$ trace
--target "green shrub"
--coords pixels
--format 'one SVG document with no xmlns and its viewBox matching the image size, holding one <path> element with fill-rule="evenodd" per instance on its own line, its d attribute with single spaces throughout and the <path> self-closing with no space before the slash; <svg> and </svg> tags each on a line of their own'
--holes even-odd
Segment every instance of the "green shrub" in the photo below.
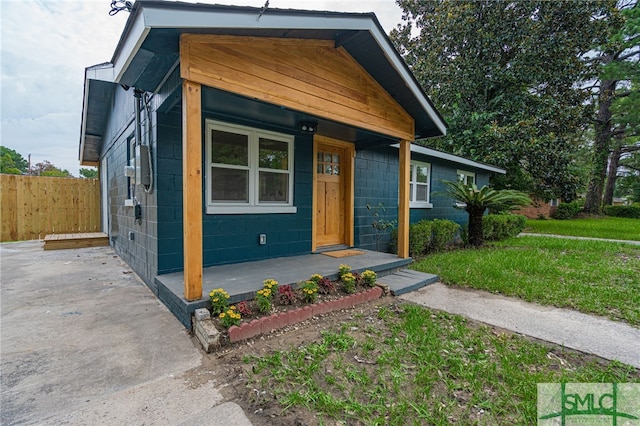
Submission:
<svg viewBox="0 0 640 426">
<path fill-rule="evenodd" d="M 630 205 L 627 206 L 623 205 L 617 206 L 604 206 L 604 213 L 608 216 L 630 218 L 640 218 L 640 206 Z"/>
<path fill-rule="evenodd" d="M 556 207 L 556 209 L 552 217 L 559 220 L 566 220 L 571 219 L 577 216 L 577 214 L 582 210 L 581 205 L 576 201 L 569 203 L 562 203 Z"/>
<path fill-rule="evenodd" d="M 447 245 L 453 242 L 460 228 L 458 224 L 452 221 L 444 219 L 429 220 L 425 219 L 410 225 L 409 230 L 409 248 L 410 256 L 415 257 L 434 251 L 440 251 L 445 249 Z M 391 241 L 390 246 L 393 252 L 397 252 L 397 247 L 398 231 L 396 227 L 391 233 Z"/>
<path fill-rule="evenodd" d="M 431 226 L 432 230 L 432 235 L 430 249 L 429 251 L 441 251 L 445 249 L 447 245 L 452 244 L 460 229 L 460 225 L 450 220 L 444 219 L 434 219 Z"/>
<path fill-rule="evenodd" d="M 526 224 L 526 216 L 515 214 L 499 214 L 497 215 L 488 215 L 483 217 L 483 235 L 485 240 L 494 241 L 498 241 L 518 235 L 524 228 Z"/>
<path fill-rule="evenodd" d="M 427 252 L 432 240 L 432 223 L 427 220 L 422 220 L 409 226 L 409 248 L 410 256 L 414 257 L 417 255 L 421 255 Z"/>
</svg>

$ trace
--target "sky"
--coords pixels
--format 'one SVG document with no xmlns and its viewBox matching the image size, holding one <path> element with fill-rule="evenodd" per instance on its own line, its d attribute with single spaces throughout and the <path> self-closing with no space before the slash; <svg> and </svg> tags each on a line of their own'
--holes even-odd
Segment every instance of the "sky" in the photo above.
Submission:
<svg viewBox="0 0 640 426">
<path fill-rule="evenodd" d="M 0 0 L 0 95 L 1 103 L 0 144 L 19 152 L 26 160 L 30 153 L 32 165 L 47 160 L 62 169 L 66 169 L 75 176 L 79 176 L 78 152 L 84 78 L 84 69 L 89 66 L 110 61 L 129 14 L 125 11 L 109 17 L 111 0 Z M 270 0 L 269 7 L 352 12 L 374 12 L 387 34 L 401 21 L 401 9 L 391 0 Z M 210 3 L 262 7 L 265 0 L 199 0 L 200 3 Z"/>
</svg>

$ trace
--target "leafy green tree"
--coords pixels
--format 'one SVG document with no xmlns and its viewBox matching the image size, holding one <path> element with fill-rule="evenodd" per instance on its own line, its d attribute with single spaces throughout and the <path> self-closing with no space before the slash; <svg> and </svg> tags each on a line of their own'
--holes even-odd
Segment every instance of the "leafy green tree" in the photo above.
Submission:
<svg viewBox="0 0 640 426">
<path fill-rule="evenodd" d="M 475 184 L 468 185 L 460 181 L 455 182 L 447 181 L 442 181 L 446 186 L 446 194 L 463 205 L 463 209 L 469 214 L 469 244 L 472 246 L 481 246 L 484 242 L 482 219 L 485 211 L 488 209 L 496 208 L 501 210 L 512 209 L 528 205 L 531 201 L 528 195 L 522 192 L 504 189 L 502 190 L 496 190 L 488 186 L 484 186 L 479 190 Z"/>
<path fill-rule="evenodd" d="M 428 0 L 396 0 L 403 10 L 403 23 L 390 35 L 396 46 L 405 58 L 419 81 L 449 125 L 447 137 L 427 141 L 433 147 L 505 168 L 507 175 L 494 180 L 495 187 L 518 189 L 537 194 L 541 199 L 559 196 L 571 200 L 580 182 L 571 173 L 573 156 L 589 111 L 586 102 L 591 92 L 577 83 L 594 78 L 593 69 L 587 61 L 587 54 L 604 33 L 603 24 L 591 18 L 607 7 L 606 1 L 552 2 L 540 0 L 507 2 L 499 0 L 474 1 Z"/>
<path fill-rule="evenodd" d="M 22 156 L 22 155 L 11 149 L 0 145 L 0 173 L 9 174 L 22 174 L 26 173 L 28 167 L 28 163 Z"/>
<path fill-rule="evenodd" d="M 609 183 L 604 202 L 610 205 L 617 175 L 618 162 L 625 151 L 630 151 L 625 148 L 640 132 L 640 8 L 636 2 L 620 2 L 603 21 L 608 24 L 608 37 L 599 47 L 594 63 L 600 70 L 599 78 L 594 86 L 597 90 L 596 94 L 594 126 L 595 133 L 591 161 L 592 168 L 586 196 L 584 211 L 593 214 L 600 214 L 608 166 L 610 170 Z"/>
<path fill-rule="evenodd" d="M 80 176 L 84 177 L 85 178 L 92 178 L 94 179 L 98 177 L 98 170 L 96 169 L 84 168 L 80 168 L 79 172 Z"/>
<path fill-rule="evenodd" d="M 48 161 L 44 159 L 44 161 L 36 164 L 32 168 L 31 173 L 32 175 L 54 177 L 73 177 L 71 173 L 67 170 L 58 168 Z"/>
</svg>

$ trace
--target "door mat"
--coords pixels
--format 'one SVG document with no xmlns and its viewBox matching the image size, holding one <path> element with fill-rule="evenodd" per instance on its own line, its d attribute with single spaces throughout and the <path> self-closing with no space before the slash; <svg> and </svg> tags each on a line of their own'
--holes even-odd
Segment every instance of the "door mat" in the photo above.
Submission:
<svg viewBox="0 0 640 426">
<path fill-rule="evenodd" d="M 344 250 L 340 250 L 322 253 L 322 254 L 335 258 L 341 258 L 345 257 L 361 255 L 365 253 L 365 252 L 357 250 L 350 249 L 346 249 Z"/>
</svg>

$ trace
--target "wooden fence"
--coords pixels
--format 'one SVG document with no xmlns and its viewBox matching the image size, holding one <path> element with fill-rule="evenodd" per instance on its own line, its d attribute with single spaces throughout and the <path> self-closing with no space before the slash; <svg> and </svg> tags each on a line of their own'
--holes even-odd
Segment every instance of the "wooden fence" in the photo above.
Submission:
<svg viewBox="0 0 640 426">
<path fill-rule="evenodd" d="M 100 184 L 98 179 L 65 178 L 10 175 L 0 174 L 0 206 L 1 228 L 0 241 L 13 241 L 42 239 L 48 234 L 91 232 L 100 232 Z"/>
</svg>

